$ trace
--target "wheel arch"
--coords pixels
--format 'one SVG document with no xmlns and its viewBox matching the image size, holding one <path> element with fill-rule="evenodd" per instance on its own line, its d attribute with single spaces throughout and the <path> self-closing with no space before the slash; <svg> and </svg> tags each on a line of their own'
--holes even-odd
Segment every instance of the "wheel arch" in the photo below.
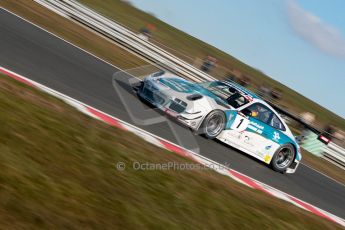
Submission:
<svg viewBox="0 0 345 230">
<path fill-rule="evenodd" d="M 202 129 L 206 118 L 213 112 L 217 111 L 221 112 L 224 116 L 224 130 L 226 127 L 226 123 L 228 118 L 225 112 L 223 112 L 225 111 L 218 108 L 210 110 L 207 114 L 206 112 L 203 118 L 199 124 L 198 128 L 197 129 L 199 132 L 201 128 Z"/>
<path fill-rule="evenodd" d="M 204 120 L 211 112 L 216 111 L 217 111 L 217 110 L 222 112 L 223 113 L 226 120 L 227 120 L 227 116 L 225 112 L 223 110 L 219 109 L 212 109 L 210 110 L 206 113 L 203 115 L 203 118 L 200 123 L 198 128 L 200 128 L 202 124 L 204 121 Z"/>
<path fill-rule="evenodd" d="M 294 159 L 293 160 L 295 161 L 298 154 L 298 149 L 295 143 L 290 142 L 286 143 L 292 145 L 295 151 Z"/>
</svg>

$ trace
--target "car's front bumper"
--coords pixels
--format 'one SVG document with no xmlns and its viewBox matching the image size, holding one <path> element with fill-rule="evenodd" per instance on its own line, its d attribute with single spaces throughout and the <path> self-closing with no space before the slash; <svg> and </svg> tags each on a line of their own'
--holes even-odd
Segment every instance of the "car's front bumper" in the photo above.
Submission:
<svg viewBox="0 0 345 230">
<path fill-rule="evenodd" d="M 178 120 L 183 124 L 194 130 L 198 130 L 204 118 L 204 114 L 201 112 L 192 113 L 188 113 L 184 112 L 186 113 L 180 113 L 177 117 Z"/>
<path fill-rule="evenodd" d="M 287 167 L 286 173 L 293 174 L 291 173 L 295 173 L 299 165 L 300 161 L 295 160 L 289 167 L 288 169 Z"/>
<path fill-rule="evenodd" d="M 163 112 L 173 118 L 177 120 L 184 125 L 194 130 L 198 130 L 201 124 L 203 118 L 203 114 L 201 111 L 193 113 L 188 113 L 186 110 L 187 106 L 186 102 L 182 105 L 183 101 L 177 98 L 174 99 L 169 97 L 155 88 L 155 86 L 151 82 L 147 84 L 143 84 L 137 93 L 139 97 L 143 99 Z"/>
</svg>

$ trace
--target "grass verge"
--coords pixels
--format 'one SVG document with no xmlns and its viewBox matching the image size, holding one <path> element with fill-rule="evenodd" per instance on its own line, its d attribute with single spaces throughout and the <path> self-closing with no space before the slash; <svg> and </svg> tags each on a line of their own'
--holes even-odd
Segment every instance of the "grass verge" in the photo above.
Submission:
<svg viewBox="0 0 345 230">
<path fill-rule="evenodd" d="M 84 115 L 59 100 L 0 75 L 0 190 L 0 229 L 32 228 L 97 229 L 112 229 L 116 228 L 135 229 L 217 229 L 221 228 L 252 229 L 342 229 L 338 225 L 316 216 L 281 200 L 275 199 L 259 191 L 250 189 L 210 170 L 177 171 L 171 170 L 136 170 L 131 167 L 134 162 L 165 163 L 169 162 L 184 163 L 193 163 L 181 157 L 151 145 L 133 134 L 116 129 Z M 124 171 L 118 171 L 114 165 L 118 162 L 123 162 L 128 166 Z"/>
</svg>

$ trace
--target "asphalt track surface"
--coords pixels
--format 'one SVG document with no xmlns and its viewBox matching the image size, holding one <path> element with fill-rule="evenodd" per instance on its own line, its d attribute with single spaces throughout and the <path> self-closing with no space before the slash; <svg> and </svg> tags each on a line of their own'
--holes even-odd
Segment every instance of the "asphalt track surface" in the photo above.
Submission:
<svg viewBox="0 0 345 230">
<path fill-rule="evenodd" d="M 125 121 L 134 124 L 132 120 L 114 88 L 112 82 L 114 74 L 120 70 L 66 42 L 42 30 L 4 10 L 0 8 L 0 65 L 89 105 Z M 264 164 L 243 153 L 214 141 L 208 140 L 199 136 L 194 136 L 199 148 L 200 154 L 222 164 L 229 164 L 231 168 L 314 205 L 340 217 L 345 219 L 345 186 L 340 184 L 301 164 L 295 174 L 284 174 L 276 173 Z M 172 135 L 168 123 L 164 122 L 159 124 L 138 126 L 146 130 L 176 143 L 176 138 Z"/>
</svg>

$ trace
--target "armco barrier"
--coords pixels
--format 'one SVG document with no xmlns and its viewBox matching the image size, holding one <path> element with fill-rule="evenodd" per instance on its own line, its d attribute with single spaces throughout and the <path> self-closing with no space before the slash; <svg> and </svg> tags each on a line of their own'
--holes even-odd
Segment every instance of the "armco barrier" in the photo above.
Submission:
<svg viewBox="0 0 345 230">
<path fill-rule="evenodd" d="M 148 41 L 141 39 L 138 35 L 115 22 L 105 17 L 100 15 L 79 3 L 71 0 L 34 0 L 38 3 L 54 11 L 59 14 L 77 21 L 93 29 L 107 37 L 114 39 L 118 42 L 152 61 L 156 63 L 160 63 L 173 72 L 175 72 L 196 81 L 211 80 L 215 80 L 214 78 L 182 60 L 177 58 L 164 50 Z"/>
<path fill-rule="evenodd" d="M 340 167 L 344 169 L 345 169 L 345 149 L 337 145 L 332 142 L 330 142 L 324 150 L 323 153 L 323 158 L 330 161 L 330 162 L 334 163 Z"/>
<path fill-rule="evenodd" d="M 99 14 L 74 0 L 34 0 L 34 1 L 67 18 L 77 21 L 111 39 L 116 41 L 151 61 L 158 63 L 167 69 L 197 82 L 208 80 L 215 80 L 214 78 L 186 62 L 169 53 L 163 49 L 146 40 L 141 39 L 138 35 L 117 23 Z M 345 150 L 332 143 L 331 148 L 327 148 L 326 156 L 333 161 L 345 163 Z M 281 109 L 275 105 L 272 105 L 279 111 Z M 298 117 L 297 116 L 297 121 L 302 122 Z M 291 115 L 288 111 L 284 113 Z M 315 131 L 315 128 L 309 127 L 314 131 Z M 296 120 L 296 115 L 292 117 Z"/>
<path fill-rule="evenodd" d="M 300 144 L 301 147 L 316 156 L 321 157 L 326 160 L 340 167 L 341 168 L 345 169 L 345 149 L 339 146 L 332 142 L 326 144 L 318 139 L 318 135 L 310 131 L 308 131 L 302 136 L 298 137 Z"/>
</svg>

